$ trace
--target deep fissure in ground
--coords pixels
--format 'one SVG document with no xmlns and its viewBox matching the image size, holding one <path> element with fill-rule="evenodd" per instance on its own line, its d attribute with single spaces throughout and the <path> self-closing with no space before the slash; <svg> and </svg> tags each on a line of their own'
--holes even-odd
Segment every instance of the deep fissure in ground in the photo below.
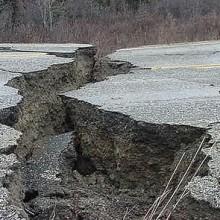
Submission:
<svg viewBox="0 0 220 220">
<path fill-rule="evenodd" d="M 74 62 L 53 66 L 46 70 L 25 74 L 10 81 L 9 85 L 19 89 L 23 99 L 17 108 L 9 109 L 1 118 L 1 122 L 14 127 L 23 133 L 18 146 L 15 151 L 22 163 L 21 173 L 23 181 L 23 206 L 30 219 L 51 219 L 54 215 L 56 219 L 123 219 L 127 209 L 131 210 L 125 219 L 142 219 L 147 210 L 161 191 L 183 152 L 186 152 L 187 158 L 185 162 L 180 168 L 177 175 L 172 184 L 174 186 L 185 169 L 206 132 L 204 129 L 187 126 L 159 124 L 153 124 L 136 121 L 128 116 L 99 109 L 95 106 L 75 99 L 71 99 L 59 94 L 70 89 L 76 89 L 88 83 L 103 80 L 106 76 L 129 72 L 132 65 L 124 62 L 114 61 L 107 59 L 95 60 L 95 48 L 78 49 L 74 55 Z M 173 219 L 194 219 L 196 215 L 201 218 L 211 216 L 213 210 L 206 205 L 187 198 L 173 216 Z M 201 175 L 207 173 L 207 168 L 201 169 Z M 215 211 L 217 220 L 220 214 Z M 199 160 L 204 156 L 200 155 Z"/>
</svg>

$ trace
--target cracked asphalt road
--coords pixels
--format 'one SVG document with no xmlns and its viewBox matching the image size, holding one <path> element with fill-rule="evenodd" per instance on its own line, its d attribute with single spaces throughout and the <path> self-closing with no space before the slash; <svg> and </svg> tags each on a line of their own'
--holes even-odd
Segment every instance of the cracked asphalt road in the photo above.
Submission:
<svg viewBox="0 0 220 220">
<path fill-rule="evenodd" d="M 182 124 L 202 127 L 206 127 L 211 123 L 219 122 L 220 113 L 220 41 L 216 42 L 206 42 L 166 45 L 152 46 L 119 50 L 109 56 L 111 59 L 127 61 L 137 66 L 129 74 L 110 77 L 105 81 L 87 85 L 79 90 L 66 93 L 66 95 L 96 105 L 105 110 L 120 112 L 124 114 L 128 115 L 137 120 L 155 123 Z"/>
</svg>

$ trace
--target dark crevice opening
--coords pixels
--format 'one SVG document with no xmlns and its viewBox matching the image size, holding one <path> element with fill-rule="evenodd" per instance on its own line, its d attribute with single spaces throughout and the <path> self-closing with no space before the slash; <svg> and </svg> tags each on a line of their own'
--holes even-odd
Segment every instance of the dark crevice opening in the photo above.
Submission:
<svg viewBox="0 0 220 220">
<path fill-rule="evenodd" d="M 78 171 L 80 174 L 84 176 L 93 174 L 96 170 L 95 164 L 93 162 L 89 157 L 83 155 L 82 151 L 81 140 L 80 136 L 76 133 L 78 132 L 74 132 L 73 142 L 77 155 L 77 157 L 74 165 L 74 169 Z"/>
<path fill-rule="evenodd" d="M 33 189 L 30 189 L 25 192 L 25 196 L 23 200 L 24 203 L 27 203 L 32 200 L 39 196 L 39 192 L 37 190 Z"/>
<path fill-rule="evenodd" d="M 80 215 L 78 215 L 77 218 L 77 220 L 84 220 L 84 218 Z"/>
</svg>

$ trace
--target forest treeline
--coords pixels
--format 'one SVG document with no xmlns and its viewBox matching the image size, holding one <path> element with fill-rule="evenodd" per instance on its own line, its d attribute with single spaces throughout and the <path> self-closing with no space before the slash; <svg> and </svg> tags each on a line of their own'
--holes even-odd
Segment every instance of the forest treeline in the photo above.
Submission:
<svg viewBox="0 0 220 220">
<path fill-rule="evenodd" d="M 30 0 L 0 0 L 0 42 L 60 42 L 91 43 L 98 46 L 99 55 L 104 55 L 118 48 L 129 47 L 151 44 L 206 40 L 215 40 L 220 38 L 220 0 Z"/>
</svg>

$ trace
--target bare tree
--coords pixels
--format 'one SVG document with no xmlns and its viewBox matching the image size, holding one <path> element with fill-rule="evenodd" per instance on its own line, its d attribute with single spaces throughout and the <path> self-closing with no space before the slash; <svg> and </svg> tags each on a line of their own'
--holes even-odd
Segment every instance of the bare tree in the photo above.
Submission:
<svg viewBox="0 0 220 220">
<path fill-rule="evenodd" d="M 53 4 L 55 1 L 56 0 L 48 0 L 48 9 L 49 23 L 50 30 L 52 31 L 53 27 L 53 12 L 52 8 Z"/>
<path fill-rule="evenodd" d="M 37 3 L 38 6 L 40 11 L 43 23 L 43 25 L 45 28 L 49 28 L 52 32 L 53 26 L 53 12 L 52 7 L 55 1 L 56 0 L 38 0 Z"/>
</svg>

